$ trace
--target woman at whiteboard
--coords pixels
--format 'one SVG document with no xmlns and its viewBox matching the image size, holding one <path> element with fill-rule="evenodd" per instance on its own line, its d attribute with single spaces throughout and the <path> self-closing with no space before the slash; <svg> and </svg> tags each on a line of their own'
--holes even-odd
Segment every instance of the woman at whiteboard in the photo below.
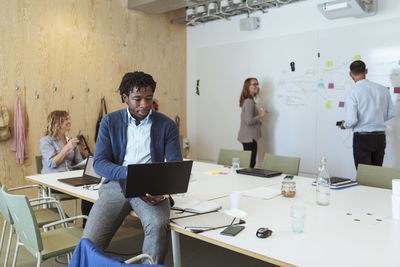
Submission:
<svg viewBox="0 0 400 267">
<path fill-rule="evenodd" d="M 255 99 L 259 92 L 259 84 L 257 78 L 247 78 L 244 82 L 243 88 L 240 97 L 241 117 L 241 121 L 240 128 L 238 136 L 238 141 L 241 142 L 245 151 L 247 150 L 251 151 L 251 160 L 250 167 L 254 168 L 256 163 L 257 149 L 257 142 L 261 135 L 261 118 L 263 118 L 267 112 L 266 110 L 261 108 L 259 112 L 256 106 Z"/>
</svg>

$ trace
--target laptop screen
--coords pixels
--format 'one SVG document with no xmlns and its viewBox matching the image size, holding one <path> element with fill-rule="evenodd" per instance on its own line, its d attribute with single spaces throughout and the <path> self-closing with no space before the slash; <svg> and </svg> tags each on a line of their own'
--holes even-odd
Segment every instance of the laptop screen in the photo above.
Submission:
<svg viewBox="0 0 400 267">
<path fill-rule="evenodd" d="M 84 176 L 88 176 L 97 178 L 101 178 L 101 176 L 99 175 L 94 171 L 93 164 L 94 159 L 93 156 L 89 156 L 87 159 L 87 163 L 84 172 Z"/>
</svg>

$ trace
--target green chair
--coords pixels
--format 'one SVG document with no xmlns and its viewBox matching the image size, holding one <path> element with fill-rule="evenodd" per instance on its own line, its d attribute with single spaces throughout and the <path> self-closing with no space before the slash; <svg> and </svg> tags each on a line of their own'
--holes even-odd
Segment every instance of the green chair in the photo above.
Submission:
<svg viewBox="0 0 400 267">
<path fill-rule="evenodd" d="M 57 208 L 41 208 L 33 211 L 36 218 L 39 226 L 43 226 L 44 225 L 61 219 L 65 219 L 65 214 L 59 202 L 52 198 L 44 197 L 46 198 L 38 198 L 29 200 L 30 204 L 33 208 L 35 206 L 39 207 L 50 203 L 56 204 Z M 6 191 L 6 188 L 0 184 L 0 187 L 5 188 L 2 190 L 0 190 L 0 211 L 2 215 L 4 220 L 1 238 L 0 242 L 0 256 L 2 250 L 5 231 L 6 229 L 7 223 L 10 224 L 10 228 L 9 237 L 5 259 L 4 266 L 7 265 L 12 238 L 14 231 L 13 225 L 13 221 L 9 213 L 6 202 L 3 195 L 3 190 Z M 8 192 L 22 189 L 29 188 L 29 186 L 25 186 L 23 187 L 10 189 Z"/>
<path fill-rule="evenodd" d="M 250 167 L 251 155 L 251 151 L 232 150 L 230 149 L 220 149 L 218 160 L 217 164 L 224 165 L 232 165 L 232 158 L 236 157 L 240 159 L 240 167 L 242 168 L 246 168 Z"/>
<path fill-rule="evenodd" d="M 72 253 L 80 239 L 83 231 L 82 228 L 72 227 L 67 226 L 66 223 L 81 218 L 87 218 L 87 216 L 79 216 L 61 220 L 49 224 L 43 225 L 43 228 L 53 227 L 59 224 L 63 225 L 65 227 L 43 232 L 39 231 L 38 221 L 34 215 L 34 211 L 31 206 L 26 196 L 22 195 L 14 195 L 6 193 L 3 186 L 2 195 L 6 203 L 18 236 L 12 267 L 15 267 L 18 254 L 18 248 L 22 245 L 34 256 L 37 258 L 37 266 L 40 266 L 41 262 L 42 261 L 55 256 Z"/>
<path fill-rule="evenodd" d="M 300 159 L 301 158 L 293 157 L 279 156 L 266 153 L 264 157 L 262 168 L 267 170 L 278 171 L 283 173 L 297 176 L 299 171 Z"/>
<path fill-rule="evenodd" d="M 76 197 L 63 193 L 52 193 L 50 187 L 48 190 L 48 195 L 52 197 L 53 197 L 59 201 L 75 200 L 74 212 L 74 216 L 78 215 L 77 214 L 78 197 L 77 199 Z M 37 174 L 40 174 L 43 167 L 42 158 L 41 154 L 37 156 L 35 156 L 35 162 L 36 170 Z"/>
<path fill-rule="evenodd" d="M 372 165 L 358 164 L 356 180 L 358 183 L 362 185 L 376 187 L 388 189 L 392 189 L 392 179 L 400 179 L 400 168 L 381 167 Z"/>
</svg>

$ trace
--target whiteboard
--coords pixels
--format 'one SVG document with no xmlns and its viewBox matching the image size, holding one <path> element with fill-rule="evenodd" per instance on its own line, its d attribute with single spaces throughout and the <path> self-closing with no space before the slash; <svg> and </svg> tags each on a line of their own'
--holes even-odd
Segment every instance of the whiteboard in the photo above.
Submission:
<svg viewBox="0 0 400 267">
<path fill-rule="evenodd" d="M 196 73 L 199 84 L 200 95 L 196 97 L 196 133 L 195 142 L 198 159 L 216 160 L 220 148 L 242 149 L 242 145 L 236 140 L 240 124 L 240 108 L 238 103 L 244 79 L 248 77 L 257 77 L 261 85 L 261 91 L 257 106 L 266 108 L 269 112 L 262 122 L 262 137 L 259 141 L 257 165 L 261 165 L 264 153 L 301 157 L 300 172 L 316 174 L 321 156 L 327 157 L 329 171 L 332 176 L 355 178 L 355 170 L 352 152 L 352 130 L 339 130 L 334 123 L 345 118 L 345 93 L 354 84 L 349 75 L 349 64 L 359 57 L 366 63 L 369 70 L 367 78 L 388 87 L 397 110 L 399 111 L 399 94 L 394 94 L 394 87 L 400 87 L 400 18 L 377 22 L 299 34 L 266 38 L 261 40 L 235 43 L 197 49 L 196 60 Z M 400 167 L 400 128 L 399 117 L 388 122 L 387 137 L 387 145 L 384 166 Z M 290 62 L 295 62 L 295 72 L 291 71 Z"/>
</svg>

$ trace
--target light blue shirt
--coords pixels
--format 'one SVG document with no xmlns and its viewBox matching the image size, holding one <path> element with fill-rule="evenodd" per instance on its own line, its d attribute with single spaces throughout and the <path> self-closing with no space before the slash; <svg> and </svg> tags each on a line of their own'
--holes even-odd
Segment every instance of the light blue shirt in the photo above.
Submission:
<svg viewBox="0 0 400 267">
<path fill-rule="evenodd" d="M 395 109 L 390 96 L 389 90 L 383 86 L 365 79 L 356 82 L 354 87 L 349 90 L 346 99 L 346 119 L 344 125 L 345 128 L 352 128 L 354 132 L 364 132 L 385 131 L 386 127 L 385 122 L 396 115 Z"/>
<path fill-rule="evenodd" d="M 123 166 L 126 166 L 130 164 L 136 164 L 147 163 L 151 162 L 150 146 L 151 142 L 151 138 L 150 134 L 152 123 L 150 116 L 153 110 L 150 110 L 149 114 L 141 121 L 139 125 L 136 125 L 136 120 L 131 116 L 128 106 L 127 110 L 128 116 L 127 139 L 127 144 L 126 151 L 123 163 Z"/>
</svg>

